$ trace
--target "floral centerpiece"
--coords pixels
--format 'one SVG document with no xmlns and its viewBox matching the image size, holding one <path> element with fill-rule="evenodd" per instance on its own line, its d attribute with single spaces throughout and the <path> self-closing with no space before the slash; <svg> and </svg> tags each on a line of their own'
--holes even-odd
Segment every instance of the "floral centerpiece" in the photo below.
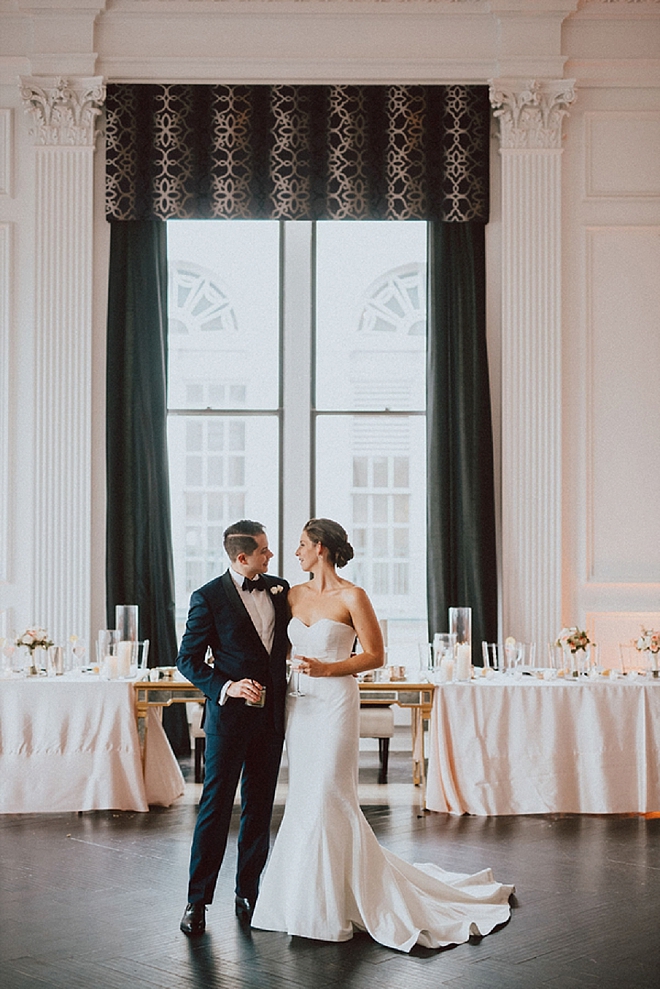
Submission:
<svg viewBox="0 0 660 989">
<path fill-rule="evenodd" d="M 571 627 L 566 627 L 562 629 L 555 643 L 557 647 L 561 648 L 564 654 L 569 653 L 571 662 L 570 669 L 572 676 L 577 677 L 580 671 L 578 659 L 582 659 L 583 672 L 586 672 L 590 659 L 590 650 L 591 642 L 586 631 L 580 629 L 576 626 Z M 581 650 L 584 655 L 581 657 L 576 656 Z"/>
<path fill-rule="evenodd" d="M 39 673 L 35 660 L 35 649 L 42 649 L 47 650 L 54 642 L 50 639 L 46 630 L 42 628 L 29 628 L 20 636 L 16 640 L 16 646 L 28 648 L 29 656 L 28 673 L 35 675 Z"/>
<path fill-rule="evenodd" d="M 46 649 L 53 645 L 53 641 L 49 639 L 47 631 L 42 628 L 36 628 L 32 629 L 27 629 L 16 641 L 16 646 L 25 646 L 31 653 L 37 648 L 42 648 Z"/>
<path fill-rule="evenodd" d="M 652 629 L 646 629 L 641 626 L 641 635 L 635 641 L 635 648 L 640 652 L 647 652 L 651 661 L 653 674 L 654 678 L 658 676 L 658 665 L 660 649 L 660 632 Z"/>
<path fill-rule="evenodd" d="M 590 644 L 590 640 L 586 631 L 581 630 L 576 627 L 571 627 L 567 628 L 563 628 L 560 633 L 556 642 L 556 645 L 561 648 L 569 648 L 572 653 L 576 653 L 579 650 L 586 650 Z"/>
<path fill-rule="evenodd" d="M 660 651 L 660 632 L 650 629 L 641 628 L 641 636 L 636 640 L 635 644 L 637 651 L 647 651 L 656 654 Z"/>
</svg>

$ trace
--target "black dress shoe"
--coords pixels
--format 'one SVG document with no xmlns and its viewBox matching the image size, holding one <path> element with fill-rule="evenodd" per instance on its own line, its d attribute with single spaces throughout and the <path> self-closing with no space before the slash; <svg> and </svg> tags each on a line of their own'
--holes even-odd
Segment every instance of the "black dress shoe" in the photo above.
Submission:
<svg viewBox="0 0 660 989">
<path fill-rule="evenodd" d="M 254 908 L 254 902 L 246 898 L 237 895 L 235 899 L 235 909 L 236 915 L 242 924 L 250 924 Z"/>
<path fill-rule="evenodd" d="M 205 930 L 205 918 L 206 906 L 202 903 L 196 903 L 192 904 L 188 903 L 181 921 L 180 926 L 181 931 L 188 935 L 195 935 L 202 934 Z"/>
</svg>

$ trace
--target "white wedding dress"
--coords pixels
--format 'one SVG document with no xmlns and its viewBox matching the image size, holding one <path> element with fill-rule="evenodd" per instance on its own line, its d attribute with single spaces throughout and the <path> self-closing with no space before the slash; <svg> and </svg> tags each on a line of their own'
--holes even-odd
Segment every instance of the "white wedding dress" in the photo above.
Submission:
<svg viewBox="0 0 660 989">
<path fill-rule="evenodd" d="M 365 930 L 381 944 L 406 952 L 416 944 L 432 948 L 466 941 L 472 933 L 484 935 L 509 918 L 509 897 L 515 887 L 496 883 L 489 868 L 473 875 L 449 873 L 431 864 L 411 865 L 380 846 L 360 808 L 358 799 L 359 689 L 354 676 L 313 678 L 300 674 L 301 697 L 288 695 L 286 738 L 289 772 L 288 795 L 285 812 L 262 882 L 251 926 L 326 941 L 348 941 L 356 930 Z M 297 618 L 291 620 L 288 633 L 297 653 L 331 663 L 349 657 L 355 638 L 354 628 L 330 619 L 321 619 L 309 627 Z"/>
</svg>

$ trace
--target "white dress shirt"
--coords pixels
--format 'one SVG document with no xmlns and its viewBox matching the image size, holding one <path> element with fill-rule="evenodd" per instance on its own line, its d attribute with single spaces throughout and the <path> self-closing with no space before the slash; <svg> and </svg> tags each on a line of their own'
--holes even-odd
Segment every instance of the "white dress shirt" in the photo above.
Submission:
<svg viewBox="0 0 660 989">
<path fill-rule="evenodd" d="M 275 613 L 271 595 L 265 590 L 254 590 L 250 592 L 242 588 L 245 577 L 230 567 L 229 572 L 235 584 L 242 601 L 266 650 L 270 654 L 273 642 L 275 621 Z M 218 703 L 222 706 L 225 702 L 228 688 L 232 681 L 228 681 L 222 688 Z"/>
<path fill-rule="evenodd" d="M 270 654 L 272 647 L 274 634 L 275 618 L 274 606 L 269 593 L 263 590 L 254 590 L 250 592 L 241 588 L 246 577 L 230 568 L 230 574 L 235 583 L 242 601 L 248 612 L 266 650 Z"/>
</svg>

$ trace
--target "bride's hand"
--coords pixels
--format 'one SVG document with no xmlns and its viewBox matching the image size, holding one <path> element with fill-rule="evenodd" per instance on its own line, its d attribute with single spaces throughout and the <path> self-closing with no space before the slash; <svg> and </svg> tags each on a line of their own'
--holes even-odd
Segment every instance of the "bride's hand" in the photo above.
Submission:
<svg viewBox="0 0 660 989">
<path fill-rule="evenodd" d="M 303 673 L 311 677 L 322 677 L 328 675 L 329 664 L 320 662 L 318 659 L 309 657 L 300 656 L 296 657 L 300 664 L 298 668 L 299 672 Z"/>
</svg>

